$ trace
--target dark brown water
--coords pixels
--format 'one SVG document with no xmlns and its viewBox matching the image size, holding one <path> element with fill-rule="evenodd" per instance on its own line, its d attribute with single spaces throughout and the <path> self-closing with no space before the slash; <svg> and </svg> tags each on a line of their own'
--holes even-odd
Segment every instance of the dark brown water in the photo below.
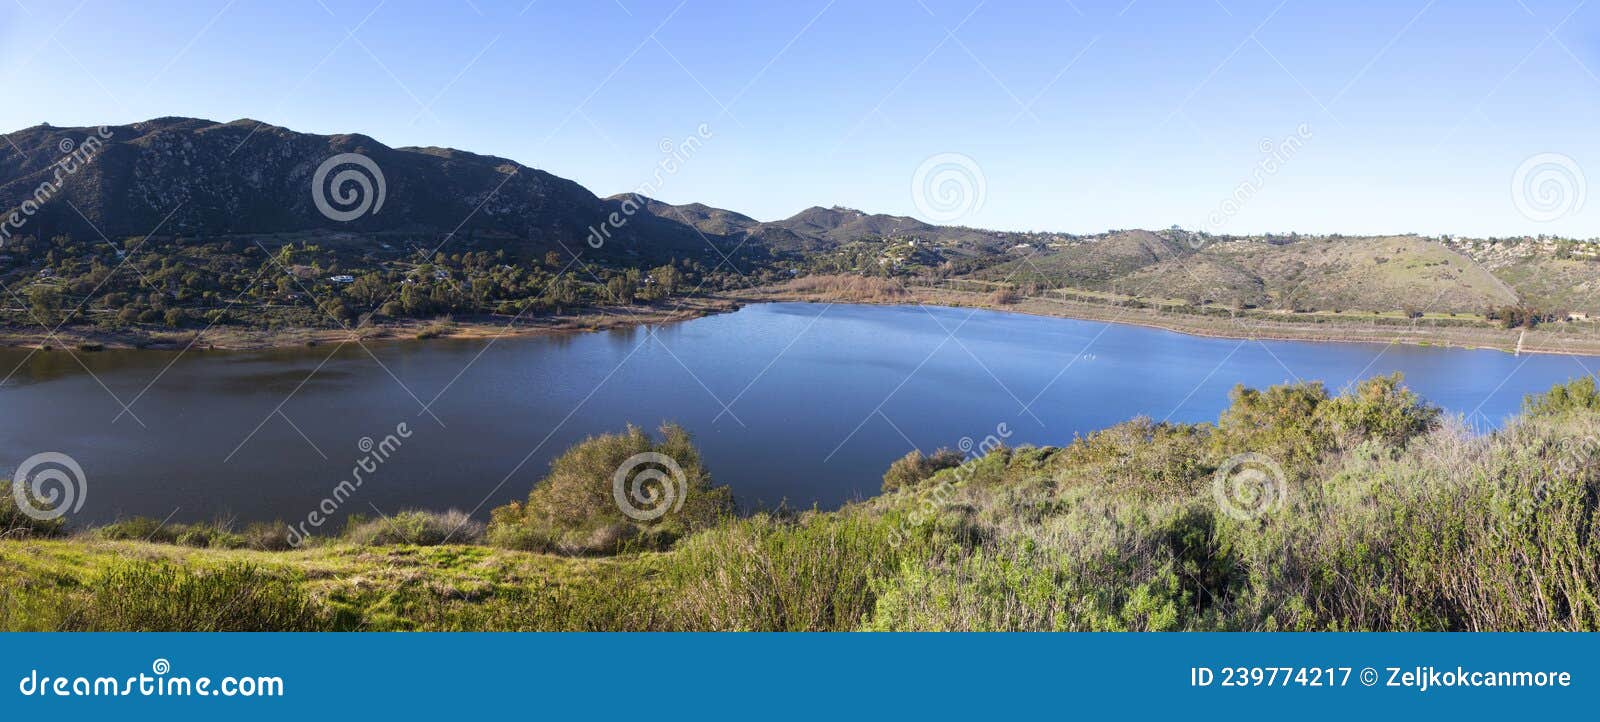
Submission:
<svg viewBox="0 0 1600 722">
<path fill-rule="evenodd" d="M 65 452 L 82 465 L 89 494 L 77 522 L 99 522 L 130 514 L 195 521 L 229 515 L 243 521 L 303 518 L 368 454 L 362 439 L 382 440 L 404 422 L 410 433 L 339 511 L 387 514 L 408 507 L 486 511 L 527 493 L 557 453 L 589 434 L 675 419 L 694 433 L 717 483 L 730 484 L 744 505 L 833 505 L 875 493 L 887 464 L 915 446 L 962 448 L 1005 427 L 1012 443 L 1060 443 L 1140 414 L 1183 421 L 1214 421 L 1232 385 L 1319 379 L 1336 389 L 1353 379 L 1401 369 L 1414 389 L 1449 409 L 1492 424 L 1516 410 L 1524 395 L 1600 368 L 1600 359 L 1356 344 L 1269 343 L 1199 338 L 1144 328 L 961 309 L 774 303 L 669 326 L 486 343 L 444 340 L 242 353 L 101 352 L 73 355 L 0 350 L 0 373 L 12 372 L 0 390 L 0 467 L 9 471 L 37 452 Z"/>
</svg>

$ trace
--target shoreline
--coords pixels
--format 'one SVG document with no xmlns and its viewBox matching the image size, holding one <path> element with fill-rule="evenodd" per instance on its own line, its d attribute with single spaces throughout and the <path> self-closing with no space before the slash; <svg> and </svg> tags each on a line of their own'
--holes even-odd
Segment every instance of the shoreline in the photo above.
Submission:
<svg viewBox="0 0 1600 722">
<path fill-rule="evenodd" d="M 469 340 L 530 337 L 628 328 L 643 325 L 679 322 L 735 311 L 747 304 L 792 302 L 895 306 L 933 305 L 1151 328 L 1200 338 L 1323 343 L 1395 344 L 1465 350 L 1491 350 L 1515 355 L 1519 353 L 1574 356 L 1600 356 L 1600 335 L 1576 337 L 1546 331 L 1465 326 L 1395 325 L 1347 322 L 1284 321 L 1163 313 L 1154 310 L 1033 296 L 1007 304 L 994 303 L 986 293 L 911 286 L 908 294 L 889 297 L 792 291 L 781 286 L 768 286 L 734 293 L 684 299 L 670 307 L 591 308 L 557 315 L 525 317 L 481 316 L 443 321 L 410 320 L 352 329 L 308 328 L 268 329 L 218 327 L 199 330 L 116 331 L 63 329 L 52 336 L 39 329 L 0 328 L 0 347 L 49 350 L 63 348 L 84 352 L 107 350 L 179 351 L 189 348 L 223 351 L 255 351 L 355 341 L 393 343 L 438 339 Z"/>
<path fill-rule="evenodd" d="M 409 320 L 349 329 L 300 327 L 281 329 L 238 328 L 221 326 L 197 330 L 171 329 L 122 331 L 63 329 L 51 334 L 40 328 L 31 330 L 0 326 L 0 347 L 41 350 L 70 350 L 79 352 L 120 351 L 180 351 L 188 349 L 215 351 L 254 351 L 315 346 L 353 341 L 395 343 L 435 340 L 475 340 L 542 336 L 628 328 L 642 325 L 674 323 L 739 309 L 744 304 L 728 297 L 707 296 L 684 300 L 670 307 L 639 306 L 624 308 L 595 308 L 554 315 L 517 317 L 493 315 L 444 320 Z"/>
<path fill-rule="evenodd" d="M 1444 349 L 1495 351 L 1515 355 L 1524 329 L 1503 329 L 1487 327 L 1392 326 L 1341 322 L 1312 322 L 1290 323 L 1257 319 L 1227 319 L 1158 313 L 1148 309 L 1111 306 L 1030 296 L 1010 305 L 989 302 L 989 294 L 911 286 L 908 296 L 893 298 L 870 297 L 844 298 L 812 293 L 796 293 L 780 289 L 758 289 L 739 297 L 749 303 L 770 302 L 846 303 L 863 305 L 908 306 L 922 305 L 980 309 L 999 312 L 1142 327 L 1198 337 L 1219 339 L 1327 343 L 1399 344 Z M 1594 336 L 1571 338 L 1538 329 L 1527 332 L 1519 353 L 1561 356 L 1600 356 L 1600 326 Z"/>
</svg>

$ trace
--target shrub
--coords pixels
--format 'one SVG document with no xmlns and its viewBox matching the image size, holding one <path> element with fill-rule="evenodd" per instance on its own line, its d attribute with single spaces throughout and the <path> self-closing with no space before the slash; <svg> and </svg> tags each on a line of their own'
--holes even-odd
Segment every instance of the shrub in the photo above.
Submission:
<svg viewBox="0 0 1600 722">
<path fill-rule="evenodd" d="M 1362 381 L 1352 390 L 1333 399 L 1320 410 L 1338 431 L 1353 434 L 1360 439 L 1381 441 L 1391 445 L 1402 446 L 1410 439 L 1425 433 L 1436 426 L 1440 415 L 1439 408 L 1423 402 L 1415 393 L 1402 386 L 1403 376 L 1399 372 L 1389 375 L 1370 378 Z"/>
<path fill-rule="evenodd" d="M 16 502 L 11 480 L 0 480 L 0 538 L 52 537 L 61 535 L 65 529 L 66 522 L 63 518 L 49 519 L 38 519 L 22 512 Z"/>
<path fill-rule="evenodd" d="M 725 524 L 685 542 L 673 552 L 671 566 L 666 570 L 676 622 L 686 629 L 728 631 L 842 631 L 855 629 L 868 617 L 876 601 L 875 581 L 886 577 L 923 550 L 917 545 L 891 543 L 898 517 L 873 517 L 848 513 L 814 515 L 804 520 L 785 520 L 766 514 Z"/>
<path fill-rule="evenodd" d="M 282 522 L 272 523 L 254 523 L 247 526 L 241 535 L 243 544 L 246 548 L 259 551 L 287 551 L 296 547 L 290 540 L 290 528 Z"/>
<path fill-rule="evenodd" d="M 660 443 L 631 425 L 625 433 L 590 437 L 568 450 L 553 462 L 551 472 L 533 488 L 526 503 L 515 503 L 493 510 L 487 533 L 490 543 L 502 546 L 574 554 L 614 553 L 625 548 L 661 549 L 693 531 L 709 526 L 732 512 L 731 494 L 726 487 L 714 487 L 687 432 L 677 425 L 662 425 Z M 658 511 L 661 503 L 671 503 L 667 511 L 654 519 L 629 517 L 619 505 L 616 494 L 625 494 L 644 511 Z M 670 471 L 652 463 L 638 464 L 640 454 L 659 454 L 674 461 L 682 474 L 681 484 Z M 623 488 L 614 489 L 618 474 L 623 474 Z"/>
<path fill-rule="evenodd" d="M 426 340 L 446 336 L 452 333 L 455 328 L 455 322 L 449 317 L 441 317 L 430 323 L 421 330 L 417 332 L 416 337 L 419 340 Z"/>
<path fill-rule="evenodd" d="M 1590 411 L 1600 411 L 1600 394 L 1597 390 L 1594 377 L 1585 375 L 1566 384 L 1556 385 L 1547 392 L 1540 394 L 1533 394 L 1526 397 L 1523 406 L 1524 413 L 1530 415 L 1555 415 L 1577 410 Z"/>
<path fill-rule="evenodd" d="M 1425 403 L 1402 385 L 1402 376 L 1398 373 L 1365 380 L 1338 397 L 1331 397 L 1320 382 L 1279 385 L 1260 391 L 1239 386 L 1230 394 L 1231 404 L 1220 416 L 1211 443 L 1217 460 L 1247 452 L 1261 453 L 1278 460 L 1292 473 L 1306 475 L 1332 452 L 1362 441 L 1378 441 L 1398 445 L 1436 426 L 1440 409 Z"/>
<path fill-rule="evenodd" d="M 893 462 L 883 477 L 882 490 L 888 492 L 914 487 L 932 477 L 940 470 L 956 467 L 963 463 L 964 457 L 960 452 L 942 447 L 930 456 L 924 456 L 920 450 L 914 450 L 903 457 Z"/>
<path fill-rule="evenodd" d="M 441 513 L 416 510 L 400 511 L 386 518 L 360 521 L 352 525 L 345 533 L 345 538 L 353 543 L 371 546 L 405 544 L 432 546 L 452 542 L 459 544 L 472 544 L 482 540 L 485 526 L 458 509 Z"/>
</svg>

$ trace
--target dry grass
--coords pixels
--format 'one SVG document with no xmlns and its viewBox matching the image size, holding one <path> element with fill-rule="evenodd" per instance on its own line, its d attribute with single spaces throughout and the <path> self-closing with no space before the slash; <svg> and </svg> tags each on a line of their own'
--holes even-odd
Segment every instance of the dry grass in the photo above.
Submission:
<svg viewBox="0 0 1600 722">
<path fill-rule="evenodd" d="M 867 301 L 880 302 L 903 300 L 910 295 L 900 284 L 888 279 L 836 274 L 832 275 L 815 275 L 794 279 L 781 286 L 782 290 L 811 296 L 830 301 L 855 302 Z"/>
</svg>

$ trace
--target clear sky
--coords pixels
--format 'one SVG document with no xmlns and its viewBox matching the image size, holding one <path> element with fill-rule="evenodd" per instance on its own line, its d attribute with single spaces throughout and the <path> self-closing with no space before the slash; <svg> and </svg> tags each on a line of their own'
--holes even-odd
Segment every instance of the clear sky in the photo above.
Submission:
<svg viewBox="0 0 1600 722">
<path fill-rule="evenodd" d="M 1600 181 L 1599 4 L 1575 0 L 1390 0 L 1385 2 L 1088 0 L 807 0 L 734 2 L 730 0 L 392 0 L 160 0 L 119 3 L 72 0 L 0 1 L 0 131 L 38 124 L 97 125 L 179 114 L 223 121 L 249 117 L 311 133 L 363 132 L 389 145 L 440 145 L 505 156 L 579 182 L 602 196 L 632 190 L 651 179 L 665 139 L 682 140 L 704 124 L 712 137 L 653 193 L 668 202 L 701 201 L 771 221 L 815 204 L 919 215 L 911 181 L 926 159 L 947 152 L 969 157 L 983 180 L 983 203 L 958 220 L 974 226 L 1082 232 L 1172 225 L 1233 231 L 1600 235 L 1600 199 L 1586 198 L 1588 180 Z M 1300 146 L 1263 173 L 1263 144 L 1277 145 L 1300 133 Z M 1513 179 L 1531 182 L 1521 199 L 1556 206 L 1520 213 Z M 1217 213 L 1244 182 L 1247 199 Z"/>
</svg>

